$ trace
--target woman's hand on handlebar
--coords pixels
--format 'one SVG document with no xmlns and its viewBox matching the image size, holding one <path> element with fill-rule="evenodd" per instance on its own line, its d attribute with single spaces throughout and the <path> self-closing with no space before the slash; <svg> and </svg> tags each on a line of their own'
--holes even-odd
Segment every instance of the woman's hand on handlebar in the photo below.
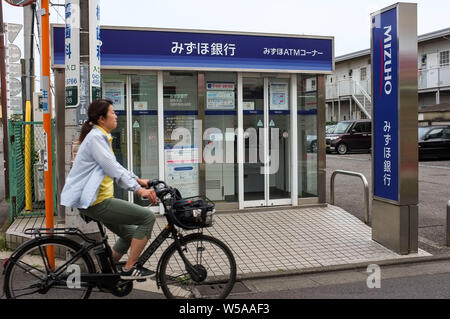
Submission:
<svg viewBox="0 0 450 319">
<path fill-rule="evenodd" d="M 136 192 L 137 195 L 148 199 L 152 204 L 157 204 L 158 200 L 155 193 L 154 189 L 151 189 L 139 188 Z"/>
<path fill-rule="evenodd" d="M 148 188 L 148 184 L 150 180 L 148 179 L 142 179 L 138 178 L 137 181 L 140 186 L 146 188 Z"/>
</svg>

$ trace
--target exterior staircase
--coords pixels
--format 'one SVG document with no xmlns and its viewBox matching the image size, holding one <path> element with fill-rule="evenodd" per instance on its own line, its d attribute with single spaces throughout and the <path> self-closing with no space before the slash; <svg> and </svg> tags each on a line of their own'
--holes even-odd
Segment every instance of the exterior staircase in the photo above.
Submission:
<svg viewBox="0 0 450 319">
<path fill-rule="evenodd" d="M 352 94 L 353 101 L 355 102 L 368 119 L 371 119 L 372 109 L 372 104 L 371 99 L 370 99 L 363 94 Z"/>
<path fill-rule="evenodd" d="M 351 96 L 352 99 L 359 108 L 365 115 L 367 119 L 371 119 L 372 115 L 372 99 L 370 94 L 366 91 L 365 87 L 367 88 L 367 84 L 364 86 L 359 82 L 353 79 L 345 79 L 347 80 L 342 80 L 335 84 L 327 85 L 326 90 L 326 98 L 335 100 L 343 97 L 347 98 Z"/>
<path fill-rule="evenodd" d="M 364 90 L 358 82 L 353 80 L 353 84 L 352 97 L 353 100 L 358 106 L 368 119 L 371 119 L 372 111 L 372 99 L 370 95 Z"/>
</svg>

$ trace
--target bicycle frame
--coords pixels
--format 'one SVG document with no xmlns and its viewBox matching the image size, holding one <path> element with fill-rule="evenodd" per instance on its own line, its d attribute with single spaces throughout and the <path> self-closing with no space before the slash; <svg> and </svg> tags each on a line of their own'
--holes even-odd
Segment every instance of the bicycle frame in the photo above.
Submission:
<svg viewBox="0 0 450 319">
<path fill-rule="evenodd" d="M 197 272 L 193 266 L 185 256 L 182 250 L 178 237 L 178 232 L 174 226 L 170 222 L 153 241 L 150 245 L 141 255 L 137 263 L 142 267 L 147 261 L 166 239 L 172 234 L 177 250 L 185 265 L 188 272 L 193 278 L 195 280 L 199 280 L 199 276 Z M 157 272 L 156 277 L 158 278 L 159 267 L 160 265 L 160 261 L 158 261 L 158 265 L 156 271 Z M 157 279 L 157 285 L 159 289 L 159 282 Z"/>
<path fill-rule="evenodd" d="M 98 260 L 101 273 L 91 274 L 81 273 L 80 278 L 81 282 L 86 283 L 100 285 L 114 285 L 120 278 L 120 274 L 115 269 L 112 259 L 112 254 L 111 249 L 107 241 L 107 237 L 100 223 L 97 221 L 101 235 L 101 240 L 97 241 L 89 238 L 77 228 L 57 228 L 53 229 L 43 228 L 29 229 L 25 230 L 25 234 L 31 234 L 36 237 L 32 240 L 39 242 L 50 236 L 59 235 L 72 235 L 80 237 L 86 242 L 91 244 L 86 246 L 82 245 L 80 249 L 73 254 L 70 259 L 60 266 L 58 270 L 54 274 L 56 277 L 61 276 L 68 266 L 72 264 L 86 253 L 101 247 L 107 255 L 103 257 L 107 260 Z M 14 254 L 8 260 L 8 262 L 14 262 Z M 51 267 L 46 263 L 47 271 L 51 271 Z M 105 264 L 109 266 L 107 269 L 104 268 Z M 74 240 L 64 237 L 68 240 Z"/>
</svg>

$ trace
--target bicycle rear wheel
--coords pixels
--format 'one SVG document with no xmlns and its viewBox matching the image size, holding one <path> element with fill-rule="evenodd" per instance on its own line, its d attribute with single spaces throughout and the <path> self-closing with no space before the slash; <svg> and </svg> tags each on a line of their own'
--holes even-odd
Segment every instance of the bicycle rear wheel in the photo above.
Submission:
<svg viewBox="0 0 450 319">
<path fill-rule="evenodd" d="M 82 248 L 78 243 L 64 238 L 52 237 L 43 239 L 32 240 L 22 246 L 8 261 L 5 271 L 5 293 L 7 298 L 58 299 L 87 299 L 91 293 L 92 285 L 80 282 L 78 274 L 89 273 L 95 273 L 95 266 L 89 254 L 85 253 L 75 258 L 72 257 Z M 53 249 L 55 256 L 55 266 L 52 268 L 48 254 L 48 249 Z"/>
<path fill-rule="evenodd" d="M 216 238 L 201 234 L 192 234 L 185 237 L 181 240 L 181 246 L 183 254 L 196 270 L 200 278 L 193 279 L 186 269 L 185 264 L 177 250 L 174 242 L 166 251 L 161 258 L 161 263 L 159 271 L 159 282 L 165 296 L 170 299 L 178 298 L 193 299 L 221 299 L 226 298 L 231 291 L 236 280 L 236 265 L 234 257 L 229 248 L 222 242 Z"/>
</svg>

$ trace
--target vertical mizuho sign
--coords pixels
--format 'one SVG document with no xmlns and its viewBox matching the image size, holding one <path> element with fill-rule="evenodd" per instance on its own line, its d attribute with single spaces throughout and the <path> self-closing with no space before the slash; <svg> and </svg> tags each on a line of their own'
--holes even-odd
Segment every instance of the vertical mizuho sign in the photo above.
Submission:
<svg viewBox="0 0 450 319">
<path fill-rule="evenodd" d="M 417 4 L 411 3 L 397 3 L 371 15 L 371 34 L 372 96 L 373 100 L 372 117 L 372 165 L 373 195 L 371 220 L 372 224 L 372 239 L 400 254 L 418 252 L 418 88 L 417 63 L 418 59 L 417 40 Z"/>
<path fill-rule="evenodd" d="M 398 40 L 397 17 L 397 6 L 387 11 L 381 13 L 372 17 L 372 29 L 373 101 L 373 139 L 374 173 L 373 177 L 374 183 L 374 196 L 398 202 L 399 180 L 399 128 L 398 126 L 399 116 L 398 57 Z"/>
</svg>

